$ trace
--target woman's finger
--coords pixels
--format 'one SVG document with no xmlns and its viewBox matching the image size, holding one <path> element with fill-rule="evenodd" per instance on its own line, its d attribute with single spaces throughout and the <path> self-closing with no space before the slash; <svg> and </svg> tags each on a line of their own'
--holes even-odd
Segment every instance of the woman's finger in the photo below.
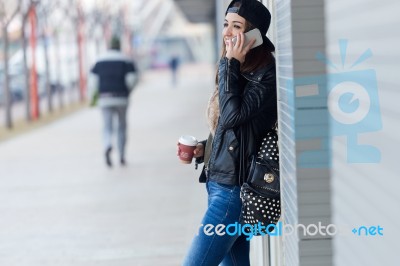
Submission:
<svg viewBox="0 0 400 266">
<path fill-rule="evenodd" d="M 237 42 L 239 50 L 242 50 L 243 48 L 244 43 L 245 39 L 244 35 L 242 32 L 238 34 L 238 42 Z"/>
<path fill-rule="evenodd" d="M 230 39 L 228 39 L 227 46 L 227 50 L 230 49 L 231 49 L 232 45 L 233 47 L 232 40 Z"/>
<path fill-rule="evenodd" d="M 177 142 L 177 155 L 178 157 L 180 153 L 180 149 L 179 142 Z"/>
</svg>

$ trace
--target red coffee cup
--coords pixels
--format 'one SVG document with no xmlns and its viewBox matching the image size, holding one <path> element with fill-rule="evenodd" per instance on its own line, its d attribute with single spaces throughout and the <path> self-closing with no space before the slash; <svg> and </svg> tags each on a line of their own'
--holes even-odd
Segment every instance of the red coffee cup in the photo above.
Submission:
<svg viewBox="0 0 400 266">
<path fill-rule="evenodd" d="M 194 151 L 198 143 L 197 139 L 195 137 L 187 135 L 184 135 L 179 138 L 178 144 L 179 146 L 179 153 L 178 151 L 179 158 L 181 162 L 187 164 L 191 164 L 194 155 Z"/>
</svg>

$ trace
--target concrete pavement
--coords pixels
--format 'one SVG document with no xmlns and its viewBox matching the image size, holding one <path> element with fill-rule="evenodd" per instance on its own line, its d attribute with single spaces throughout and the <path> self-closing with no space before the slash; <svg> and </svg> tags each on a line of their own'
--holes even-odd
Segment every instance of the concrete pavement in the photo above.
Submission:
<svg viewBox="0 0 400 266">
<path fill-rule="evenodd" d="M 205 117 L 205 110 L 208 98 L 213 88 L 214 65 L 189 65 L 181 69 L 178 87 L 172 88 L 169 70 L 145 72 L 140 84 L 132 95 L 129 113 L 129 127 L 126 168 L 119 166 L 116 151 L 113 155 L 114 166 L 111 170 L 105 166 L 101 141 L 101 115 L 97 108 L 87 108 L 63 119 L 31 132 L 0 143 L 0 266 L 62 266 L 90 266 L 179 265 L 194 234 L 206 207 L 206 193 L 204 187 L 197 180 L 200 171 L 194 171 L 194 165 L 181 165 L 176 156 L 176 142 L 180 134 L 191 134 L 204 139 L 208 132 Z"/>
</svg>

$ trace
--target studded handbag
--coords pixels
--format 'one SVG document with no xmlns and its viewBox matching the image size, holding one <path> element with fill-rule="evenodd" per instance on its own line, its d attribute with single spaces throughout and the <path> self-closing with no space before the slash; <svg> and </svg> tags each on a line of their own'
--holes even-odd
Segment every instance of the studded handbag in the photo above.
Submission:
<svg viewBox="0 0 400 266">
<path fill-rule="evenodd" d="M 240 221 L 243 224 L 247 224 L 253 227 L 257 225 L 259 230 L 258 232 L 252 232 L 256 235 L 262 235 L 272 230 L 266 227 L 270 224 L 276 224 L 280 217 L 281 212 L 280 203 L 280 185 L 278 136 L 275 130 L 272 130 L 267 133 L 260 146 L 257 155 L 253 156 L 247 178 L 242 185 L 240 195 L 242 202 L 242 207 Z"/>
</svg>

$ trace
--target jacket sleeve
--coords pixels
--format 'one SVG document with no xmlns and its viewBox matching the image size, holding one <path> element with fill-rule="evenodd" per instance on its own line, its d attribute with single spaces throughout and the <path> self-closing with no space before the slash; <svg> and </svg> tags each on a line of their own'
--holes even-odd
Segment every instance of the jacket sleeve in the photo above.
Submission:
<svg viewBox="0 0 400 266">
<path fill-rule="evenodd" d="M 132 91 L 137 84 L 138 82 L 138 73 L 136 68 L 134 64 L 130 62 L 127 62 L 126 65 L 125 84 L 130 92 L 131 91 Z"/>
<path fill-rule="evenodd" d="M 93 72 L 91 72 L 89 73 L 88 82 L 88 91 L 89 99 L 93 99 L 94 98 L 96 93 L 98 93 L 99 85 L 99 78 L 97 74 Z"/>
<path fill-rule="evenodd" d="M 275 70 L 266 72 L 263 76 L 261 76 L 259 81 L 249 81 L 245 88 L 240 86 L 239 82 L 240 74 L 240 62 L 233 57 L 230 61 L 226 58 L 221 58 L 219 65 L 218 85 L 219 87 L 219 97 L 220 115 L 219 122 L 223 128 L 233 128 L 246 122 L 269 106 L 273 106 L 276 101 L 276 89 Z"/>
</svg>

